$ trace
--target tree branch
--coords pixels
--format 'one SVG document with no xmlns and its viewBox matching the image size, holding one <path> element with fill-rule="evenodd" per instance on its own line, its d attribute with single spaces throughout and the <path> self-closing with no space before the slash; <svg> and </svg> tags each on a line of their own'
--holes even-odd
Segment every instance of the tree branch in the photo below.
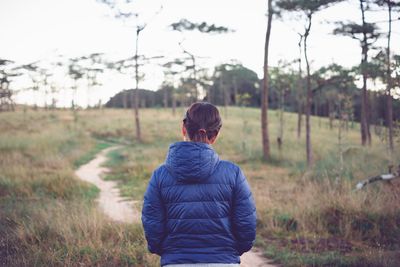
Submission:
<svg viewBox="0 0 400 267">
<path fill-rule="evenodd" d="M 393 166 L 389 166 L 389 173 L 387 174 L 383 174 L 372 177 L 371 177 L 360 182 L 356 184 L 356 190 L 359 190 L 365 187 L 367 184 L 374 183 L 374 182 L 386 180 L 387 181 L 392 180 L 398 178 L 400 178 L 400 166 L 399 164 L 397 171 L 393 172 L 391 171 Z"/>
</svg>

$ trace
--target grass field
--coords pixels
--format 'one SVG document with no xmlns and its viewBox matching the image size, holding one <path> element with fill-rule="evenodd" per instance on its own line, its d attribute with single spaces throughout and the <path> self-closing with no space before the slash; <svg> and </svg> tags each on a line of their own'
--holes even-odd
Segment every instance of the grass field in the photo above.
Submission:
<svg viewBox="0 0 400 267">
<path fill-rule="evenodd" d="M 56 112 L 8 113 L 0 113 L 0 266 L 157 266 L 157 258 L 147 255 L 142 228 L 138 225 L 115 224 L 98 211 L 93 200 L 98 195 L 98 189 L 91 185 L 80 181 L 74 175 L 74 168 L 89 161 L 94 154 L 109 144 L 95 140 L 84 125 L 96 117 L 101 121 L 101 114 L 82 114 L 82 120 L 75 124 L 69 112 Z"/>
<path fill-rule="evenodd" d="M 173 117 L 170 110 L 160 109 L 141 109 L 143 143 L 135 143 L 133 113 L 129 110 L 97 110 L 79 111 L 77 121 L 70 111 L 51 111 L 0 113 L 0 265 L 10 266 L 59 265 L 109 265 L 157 266 L 159 259 L 147 254 L 141 225 L 126 225 L 113 223 L 96 209 L 93 200 L 98 192 L 96 188 L 80 181 L 74 176 L 73 169 L 90 160 L 97 151 L 114 144 L 122 144 L 122 148 L 110 153 L 108 165 L 112 170 L 105 179 L 118 180 L 123 195 L 140 201 L 153 169 L 163 162 L 170 143 L 180 140 L 181 109 Z M 338 145 L 338 122 L 331 130 L 326 119 L 312 118 L 312 141 L 315 163 L 311 169 L 306 169 L 304 135 L 298 140 L 296 136 L 296 114 L 285 113 L 284 135 L 282 152 L 278 150 L 275 140 L 278 132 L 278 113 L 270 111 L 270 134 L 272 142 L 272 158 L 267 162 L 262 161 L 261 152 L 259 110 L 250 108 L 231 108 L 223 116 L 223 127 L 215 148 L 221 158 L 234 161 L 242 167 L 250 183 L 256 201 L 258 213 L 258 230 L 257 245 L 262 248 L 266 255 L 286 266 L 400 266 L 400 181 L 371 184 L 363 191 L 354 191 L 357 181 L 386 172 L 388 164 L 400 162 L 400 149 L 389 159 L 384 139 L 374 134 L 372 147 L 360 147 L 358 124 L 342 132 L 342 147 Z M 382 129 L 373 127 L 372 132 L 382 133 Z M 400 147 L 399 136 L 395 147 Z"/>
</svg>

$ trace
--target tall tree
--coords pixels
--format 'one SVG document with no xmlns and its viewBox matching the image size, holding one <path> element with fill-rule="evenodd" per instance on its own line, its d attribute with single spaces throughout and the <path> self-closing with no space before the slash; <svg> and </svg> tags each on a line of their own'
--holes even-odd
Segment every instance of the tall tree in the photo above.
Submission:
<svg viewBox="0 0 400 267">
<path fill-rule="evenodd" d="M 0 111 L 7 110 L 14 110 L 14 103 L 12 99 L 13 93 L 10 89 L 10 84 L 12 80 L 12 77 L 21 75 L 17 68 L 13 68 L 11 69 L 10 67 L 14 62 L 10 60 L 0 58 Z"/>
<path fill-rule="evenodd" d="M 284 140 L 284 114 L 286 102 L 286 96 L 293 92 L 297 96 L 296 84 L 298 79 L 298 75 L 291 68 L 291 64 L 294 62 L 286 62 L 280 61 L 277 67 L 272 68 L 269 72 L 270 82 L 271 89 L 269 93 L 273 99 L 272 101 L 277 102 L 277 106 L 279 111 L 279 121 L 277 141 L 279 151 L 280 151 Z M 276 96 L 274 100 L 274 95 Z"/>
<path fill-rule="evenodd" d="M 189 102 L 196 101 L 198 97 L 198 88 L 199 78 L 197 74 L 198 68 L 194 55 L 193 57 L 185 58 L 177 58 L 162 65 L 165 69 L 164 73 L 166 78 L 169 76 L 179 77 L 181 84 L 183 81 L 185 89 L 187 93 L 187 97 Z M 194 71 L 192 70 L 197 69 Z"/>
<path fill-rule="evenodd" d="M 164 79 L 163 86 L 161 87 L 165 87 L 164 84 L 169 85 L 171 89 L 170 92 L 171 104 L 173 117 L 174 116 L 176 115 L 177 99 L 177 91 L 175 87 L 176 86 L 174 77 L 180 75 L 185 72 L 187 68 L 185 65 L 185 61 L 181 59 L 177 58 L 175 59 L 167 62 L 162 65 L 164 69 Z M 164 90 L 164 99 L 168 99 L 168 90 Z M 164 106 L 166 107 L 167 105 L 167 101 L 164 101 Z"/>
<path fill-rule="evenodd" d="M 136 29 L 135 56 L 135 81 L 134 106 L 135 121 L 136 129 L 136 138 L 138 142 L 142 142 L 141 131 L 140 123 L 139 110 L 140 97 L 139 94 L 139 65 L 138 61 L 139 53 L 139 37 L 140 33 L 144 30 L 147 25 L 148 24 L 143 24 L 145 25 L 137 25 Z M 135 14 L 137 18 L 137 16 L 139 15 Z"/>
<path fill-rule="evenodd" d="M 40 76 L 41 80 L 41 85 L 43 89 L 44 93 L 44 104 L 45 110 L 49 110 L 48 109 L 51 105 L 48 104 L 48 95 L 50 91 L 49 84 L 50 86 L 50 82 L 49 79 L 54 75 L 48 69 L 44 68 L 40 68 L 39 71 Z"/>
<path fill-rule="evenodd" d="M 307 163 L 310 168 L 312 161 L 311 132 L 310 118 L 311 112 L 312 93 L 311 86 L 311 82 L 310 67 L 307 50 L 308 49 L 307 44 L 311 29 L 313 16 L 319 11 L 333 4 L 342 1 L 340 0 L 282 0 L 277 3 L 281 10 L 301 12 L 305 15 L 306 19 L 306 23 L 303 36 L 303 46 L 307 77 L 306 80 L 306 145 Z"/>
<path fill-rule="evenodd" d="M 205 22 L 198 23 L 192 22 L 186 19 L 182 19 L 179 21 L 171 24 L 170 26 L 172 30 L 177 31 L 183 33 L 187 31 L 197 31 L 201 33 L 212 34 L 218 34 L 232 32 L 232 30 L 226 27 L 222 26 L 217 26 L 214 24 L 209 24 Z M 192 70 L 192 76 L 194 88 L 195 95 L 194 96 L 196 102 L 198 99 L 198 69 L 196 61 L 197 56 L 196 56 L 183 46 L 183 40 L 179 42 L 179 45 L 182 50 L 184 54 L 188 55 L 191 65 L 187 67 Z"/>
<path fill-rule="evenodd" d="M 102 59 L 103 54 L 101 53 L 92 53 L 87 56 L 83 56 L 82 59 L 84 64 L 83 69 L 87 83 L 87 108 L 90 108 L 91 96 L 91 89 L 95 86 L 101 85 L 101 84 L 98 80 L 98 74 L 103 73 L 105 67 L 103 57 Z"/>
<path fill-rule="evenodd" d="M 400 1 L 384 0 L 376 0 L 375 2 L 378 6 L 382 6 L 387 7 L 388 17 L 387 47 L 386 56 L 386 86 L 387 84 L 386 93 L 386 99 L 387 107 L 386 118 L 388 130 L 389 149 L 392 154 L 394 150 L 393 135 L 393 103 L 391 91 L 393 86 L 392 84 L 391 55 L 391 45 L 392 23 L 392 9 L 400 7 Z"/>
<path fill-rule="evenodd" d="M 218 83 L 217 85 L 220 90 L 222 93 L 223 97 L 224 113 L 225 117 L 227 117 L 227 108 L 230 103 L 230 90 L 229 85 L 227 80 L 229 79 L 227 75 L 227 71 L 230 66 L 227 64 L 223 64 L 216 67 L 214 75 L 215 75 L 219 78 L 217 78 Z"/>
<path fill-rule="evenodd" d="M 107 63 L 106 65 L 108 69 L 113 70 L 117 70 L 119 73 L 130 76 L 134 75 L 135 63 L 134 64 L 135 57 L 133 56 L 134 57 L 125 58 L 120 60 L 108 62 Z M 122 94 L 123 108 L 127 108 L 129 107 L 134 108 L 133 104 L 134 100 L 134 96 L 133 94 L 129 94 L 128 91 L 125 90 Z M 127 105 L 130 100 L 131 105 Z"/>
<path fill-rule="evenodd" d="M 40 87 L 41 83 L 41 69 L 38 61 L 26 64 L 16 67 L 20 70 L 29 76 L 29 77 L 32 82 L 32 86 L 28 88 L 28 90 L 32 90 L 34 93 L 34 105 L 33 103 L 34 110 L 37 110 L 39 98 L 40 97 L 39 92 Z"/>
<path fill-rule="evenodd" d="M 359 0 L 359 3 L 361 15 L 361 25 L 353 22 L 348 23 L 344 23 L 340 22 L 339 27 L 334 30 L 334 34 L 337 34 L 347 36 L 357 40 L 360 42 L 361 50 L 361 62 L 360 67 L 362 78 L 363 83 L 362 87 L 361 106 L 361 142 L 363 146 L 367 144 L 371 144 L 371 136 L 369 126 L 368 109 L 369 111 L 368 105 L 369 101 L 368 100 L 367 84 L 368 72 L 368 52 L 371 46 L 378 38 L 380 34 L 377 32 L 377 28 L 375 24 L 366 22 L 366 18 L 365 14 L 368 8 L 368 4 L 367 0 Z"/>
<path fill-rule="evenodd" d="M 298 87 L 296 91 L 297 93 L 297 110 L 298 114 L 297 123 L 297 138 L 300 138 L 301 136 L 302 117 L 304 108 L 302 107 L 304 106 L 303 101 L 303 87 L 302 66 L 302 48 L 303 34 L 299 33 L 298 32 L 299 38 L 298 47 L 299 51 L 298 68 Z"/>
<path fill-rule="evenodd" d="M 139 23 L 139 14 L 132 11 L 132 10 L 136 10 L 134 5 L 129 5 L 136 1 L 130 0 L 97 0 L 97 1 L 105 4 L 111 8 L 114 13 L 114 17 L 118 19 L 122 19 L 125 23 L 130 20 L 131 21 L 133 20 L 136 26 L 135 27 L 136 38 L 135 39 L 135 53 L 134 57 L 135 61 L 135 82 L 134 105 L 135 122 L 136 130 L 136 139 L 139 143 L 142 141 L 141 132 L 139 112 L 140 95 L 139 94 L 139 83 L 140 79 L 139 74 L 139 38 L 140 34 L 147 26 L 149 22 L 143 23 Z M 162 4 L 160 8 L 154 15 L 155 16 L 160 13 L 162 9 Z"/>
<path fill-rule="evenodd" d="M 80 65 L 82 58 L 80 57 L 76 58 L 73 58 L 69 59 L 68 72 L 68 74 L 73 81 L 72 87 L 73 92 L 72 109 L 75 110 L 76 108 L 77 103 L 77 99 L 78 81 L 82 79 L 83 78 L 85 73 L 83 68 L 81 64 Z"/>
<path fill-rule="evenodd" d="M 333 128 L 333 118 L 338 117 L 340 121 L 343 118 L 347 118 L 351 116 L 352 109 L 348 109 L 348 104 L 356 91 L 355 78 L 352 70 L 346 69 L 339 65 L 335 64 L 331 64 L 328 66 L 322 67 L 313 74 L 316 84 L 313 89 L 313 93 L 319 92 L 322 98 L 321 101 L 325 101 L 328 107 L 327 114 L 329 116 L 330 128 Z"/>
<path fill-rule="evenodd" d="M 378 54 L 371 59 L 368 67 L 368 71 L 369 77 L 373 80 L 378 79 L 382 84 L 386 85 L 384 96 L 385 96 L 385 119 L 387 130 L 387 134 L 388 148 L 391 155 L 394 147 L 393 137 L 394 133 L 393 132 L 394 128 L 393 123 L 394 119 L 393 112 L 393 100 L 395 91 L 395 87 L 398 86 L 395 77 L 396 73 L 395 69 L 396 67 L 395 60 L 395 56 L 388 57 L 389 49 L 382 49 Z"/>
<path fill-rule="evenodd" d="M 270 155 L 270 147 L 268 125 L 268 108 L 269 78 L 269 71 L 268 67 L 269 53 L 269 48 L 270 38 L 272 26 L 272 19 L 274 12 L 272 6 L 272 0 L 268 0 L 267 27 L 265 39 L 264 54 L 263 79 L 263 83 L 261 105 L 261 128 L 262 138 L 263 156 L 264 160 L 269 159 Z"/>
<path fill-rule="evenodd" d="M 215 67 L 213 74 L 210 78 L 211 80 L 211 85 L 207 91 L 206 99 L 211 102 L 217 105 L 225 105 L 226 102 L 238 105 L 242 96 L 246 93 L 250 98 L 246 100 L 250 106 L 260 107 L 261 102 L 260 85 L 260 81 L 256 73 L 240 64 L 231 63 L 222 64 Z"/>
</svg>

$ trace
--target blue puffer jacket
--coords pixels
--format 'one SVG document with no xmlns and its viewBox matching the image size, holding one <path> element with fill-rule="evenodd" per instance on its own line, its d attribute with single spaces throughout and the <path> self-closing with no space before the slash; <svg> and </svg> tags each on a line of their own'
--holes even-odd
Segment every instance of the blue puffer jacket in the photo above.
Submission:
<svg viewBox="0 0 400 267">
<path fill-rule="evenodd" d="M 161 265 L 191 263 L 240 263 L 240 255 L 251 249 L 255 239 L 256 229 L 256 211 L 254 201 L 248 183 L 240 168 L 229 161 L 221 161 L 210 145 L 204 143 L 190 142 L 178 142 L 171 145 L 165 163 L 155 170 L 150 180 L 144 199 L 142 214 L 142 220 L 149 251 L 161 255 Z"/>
</svg>

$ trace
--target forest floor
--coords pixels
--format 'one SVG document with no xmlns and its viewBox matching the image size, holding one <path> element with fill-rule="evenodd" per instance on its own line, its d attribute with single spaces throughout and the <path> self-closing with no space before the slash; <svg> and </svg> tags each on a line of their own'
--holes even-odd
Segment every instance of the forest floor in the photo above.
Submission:
<svg viewBox="0 0 400 267">
<path fill-rule="evenodd" d="M 107 181 L 101 178 L 110 170 L 102 165 L 107 161 L 107 153 L 119 148 L 115 145 L 114 147 L 110 147 L 103 150 L 96 155 L 94 159 L 78 168 L 75 173 L 79 178 L 87 182 L 94 184 L 100 191 L 97 201 L 102 211 L 113 220 L 125 223 L 140 223 L 140 213 L 135 206 L 135 201 L 128 200 L 122 197 L 115 181 Z M 260 251 L 254 249 L 244 254 L 241 258 L 241 267 L 273 267 L 278 265 L 269 264 L 270 260 L 265 259 Z"/>
</svg>

